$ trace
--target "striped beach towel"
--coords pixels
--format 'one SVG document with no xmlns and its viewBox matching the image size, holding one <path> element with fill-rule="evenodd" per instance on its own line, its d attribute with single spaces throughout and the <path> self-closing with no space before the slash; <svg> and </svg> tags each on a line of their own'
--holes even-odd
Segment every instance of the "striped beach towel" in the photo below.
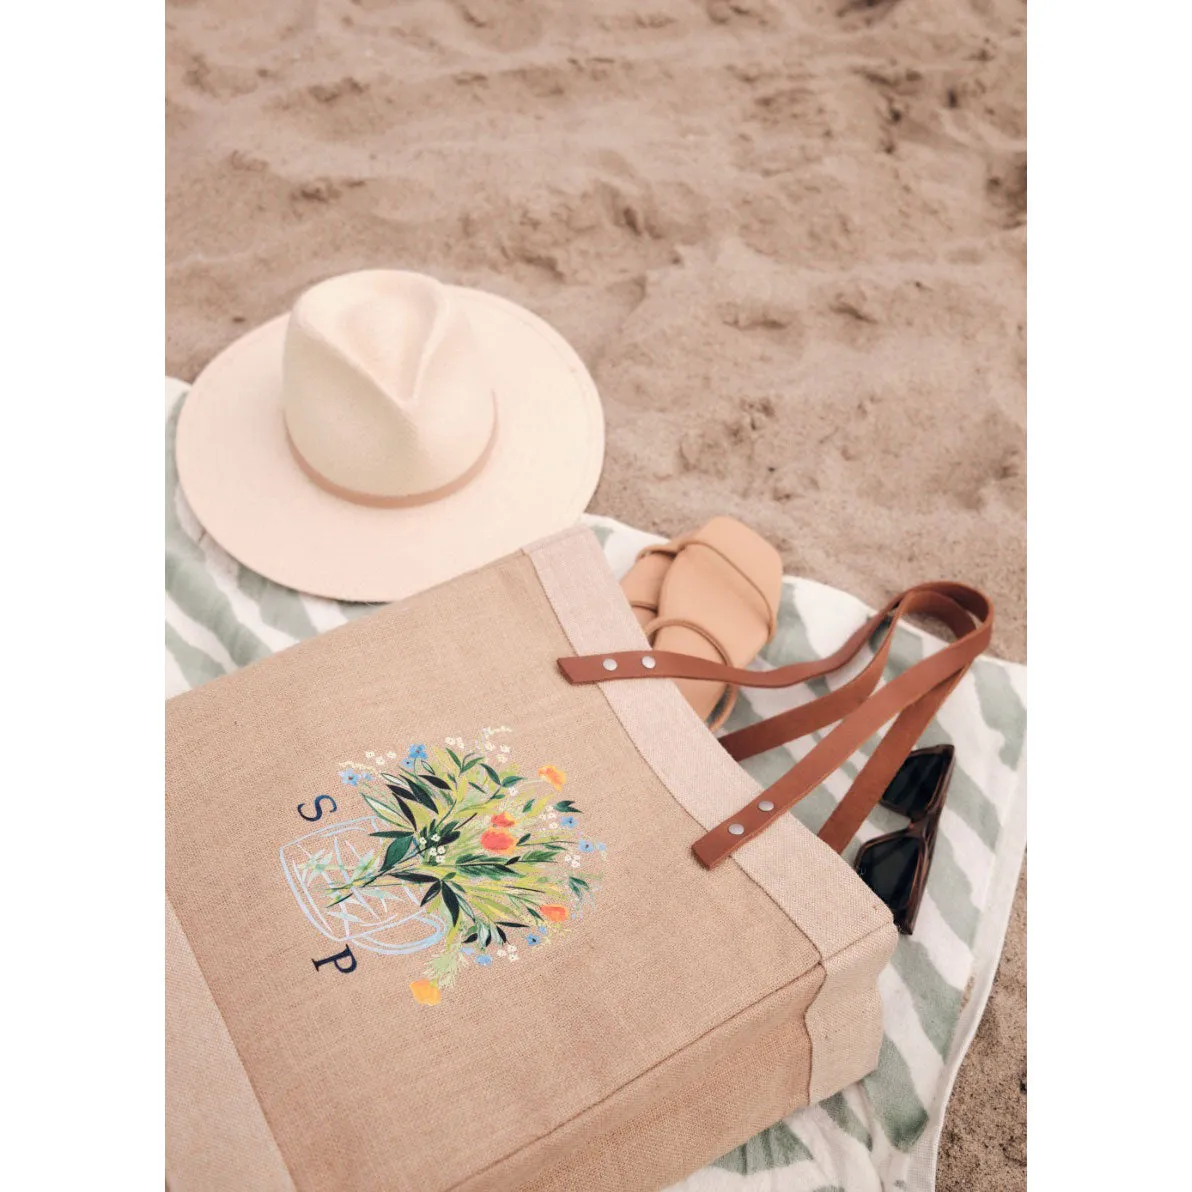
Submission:
<svg viewBox="0 0 1192 1192">
<path fill-rule="evenodd" d="M 948 1095 L 987 1001 L 1002 946 L 1025 845 L 1025 667 L 985 658 L 978 660 L 922 739 L 922 744 L 954 743 L 956 762 L 928 884 L 913 937 L 903 937 L 880 981 L 886 1033 L 875 1072 L 844 1091 L 781 1121 L 679 1185 L 683 1192 L 828 1192 L 925 1191 L 934 1187 L 936 1158 Z M 376 608 L 306 596 L 274 584 L 238 564 L 203 532 L 177 486 L 173 436 L 186 385 L 166 381 L 166 695 L 177 694 Z M 761 669 L 826 656 L 872 612 L 848 594 L 815 582 L 788 577 L 784 583 L 777 633 L 755 665 Z M 743 692 L 724 731 L 739 728 L 824 693 L 855 675 L 860 660 L 838 674 L 792 691 Z M 622 575 L 640 548 L 659 539 L 607 518 L 588 516 L 613 570 Z M 867 748 L 798 805 L 792 814 L 817 831 L 856 775 Z M 888 664 L 887 679 L 943 644 L 927 633 L 900 625 Z M 761 785 L 772 783 L 819 739 L 819 734 L 744 763 Z M 850 861 L 860 842 L 906 823 L 879 806 L 845 856 Z"/>
</svg>

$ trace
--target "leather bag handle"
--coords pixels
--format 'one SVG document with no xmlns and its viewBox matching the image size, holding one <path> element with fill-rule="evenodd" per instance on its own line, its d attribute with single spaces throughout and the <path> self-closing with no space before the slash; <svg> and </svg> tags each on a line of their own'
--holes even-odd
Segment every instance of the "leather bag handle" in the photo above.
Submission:
<svg viewBox="0 0 1192 1192">
<path fill-rule="evenodd" d="M 931 719 L 989 643 L 994 618 L 992 602 L 977 589 L 945 580 L 913 586 L 890 601 L 825 659 L 762 671 L 746 670 L 679 653 L 647 650 L 560 658 L 557 665 L 572 684 L 648 678 L 705 679 L 754 688 L 783 688 L 827 674 L 850 662 L 881 629 L 886 631 L 871 660 L 856 677 L 823 697 L 722 737 L 719 742 L 739 761 L 834 723 L 835 727 L 790 770 L 745 807 L 697 840 L 692 850 L 705 867 L 715 867 L 801 800 L 889 721 L 894 722 L 818 835 L 840 853 L 878 801 Z M 897 623 L 908 614 L 928 615 L 945 623 L 956 639 L 876 690 L 890 652 Z"/>
</svg>

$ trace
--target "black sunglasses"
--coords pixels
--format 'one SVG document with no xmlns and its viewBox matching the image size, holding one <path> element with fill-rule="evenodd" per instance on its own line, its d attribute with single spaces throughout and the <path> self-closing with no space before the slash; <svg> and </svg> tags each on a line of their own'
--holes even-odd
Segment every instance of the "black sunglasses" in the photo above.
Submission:
<svg viewBox="0 0 1192 1192">
<path fill-rule="evenodd" d="M 894 777 L 881 799 L 882 805 L 909 818 L 911 822 L 907 827 L 871 840 L 862 846 L 856 858 L 856 870 L 869 887 L 891 910 L 899 931 L 911 935 L 926 884 L 940 819 L 953 767 L 954 747 L 949 744 L 918 749 L 910 753 Z"/>
</svg>

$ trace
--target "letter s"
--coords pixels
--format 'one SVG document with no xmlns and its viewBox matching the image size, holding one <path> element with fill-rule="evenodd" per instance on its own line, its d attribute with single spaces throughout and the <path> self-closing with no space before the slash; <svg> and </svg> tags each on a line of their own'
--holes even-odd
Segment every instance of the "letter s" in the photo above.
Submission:
<svg viewBox="0 0 1192 1192">
<path fill-rule="evenodd" d="M 305 820 L 309 822 L 315 822 L 322 818 L 323 812 L 320 806 L 322 802 L 326 801 L 330 803 L 330 808 L 332 813 L 337 812 L 337 806 L 333 798 L 328 795 L 320 795 L 315 799 L 314 804 L 315 814 L 311 815 L 304 812 L 303 809 L 307 804 L 300 804 L 297 808 L 298 814 Z"/>
</svg>

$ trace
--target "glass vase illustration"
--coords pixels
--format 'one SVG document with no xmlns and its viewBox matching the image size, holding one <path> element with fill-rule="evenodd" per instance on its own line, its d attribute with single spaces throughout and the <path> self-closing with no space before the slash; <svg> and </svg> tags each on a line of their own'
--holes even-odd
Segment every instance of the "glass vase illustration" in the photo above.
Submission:
<svg viewBox="0 0 1192 1192">
<path fill-rule="evenodd" d="M 379 886 L 366 883 L 369 873 L 377 869 L 386 843 L 369 835 L 390 827 L 374 815 L 344 823 L 328 825 L 305 835 L 280 848 L 280 858 L 288 882 L 301 909 L 313 926 L 328 938 L 384 954 L 410 954 L 441 943 L 449 926 L 443 917 L 420 906 L 417 892 L 405 884 Z"/>
</svg>

